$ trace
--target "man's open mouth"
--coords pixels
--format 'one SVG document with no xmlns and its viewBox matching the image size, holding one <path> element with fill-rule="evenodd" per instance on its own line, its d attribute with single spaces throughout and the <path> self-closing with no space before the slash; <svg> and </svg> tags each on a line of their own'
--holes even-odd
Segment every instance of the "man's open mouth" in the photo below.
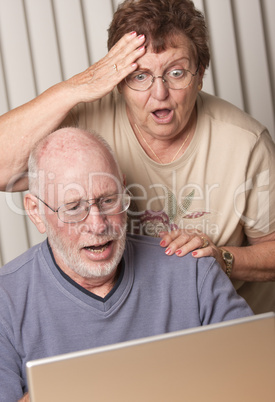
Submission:
<svg viewBox="0 0 275 402">
<path fill-rule="evenodd" d="M 105 244 L 89 246 L 88 247 L 84 247 L 85 249 L 94 253 L 101 253 L 105 251 L 110 245 L 111 243 L 111 241 L 110 241 L 106 243 Z"/>
</svg>

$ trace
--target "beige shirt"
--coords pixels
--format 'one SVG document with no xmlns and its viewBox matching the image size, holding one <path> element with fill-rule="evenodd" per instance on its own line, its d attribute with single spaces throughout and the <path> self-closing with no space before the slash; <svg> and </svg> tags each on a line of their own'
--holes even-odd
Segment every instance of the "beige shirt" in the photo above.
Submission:
<svg viewBox="0 0 275 402">
<path fill-rule="evenodd" d="M 98 102 L 78 105 L 75 110 L 77 123 L 84 128 L 98 132 L 107 140 L 115 152 L 122 170 L 125 175 L 128 188 L 134 196 L 134 204 L 130 212 L 129 231 L 155 236 L 160 229 L 178 227 L 188 229 L 197 229 L 209 235 L 217 246 L 227 245 L 237 246 L 246 245 L 246 237 L 260 237 L 275 231 L 275 145 L 266 129 L 255 120 L 232 105 L 220 99 L 202 92 L 198 95 L 197 104 L 198 118 L 196 130 L 189 147 L 180 158 L 169 164 L 162 165 L 150 159 L 140 145 L 130 125 L 126 112 L 125 103 L 119 92 L 115 91 Z M 240 294 L 245 297 L 256 313 L 275 310 L 275 283 L 234 283 Z"/>
</svg>

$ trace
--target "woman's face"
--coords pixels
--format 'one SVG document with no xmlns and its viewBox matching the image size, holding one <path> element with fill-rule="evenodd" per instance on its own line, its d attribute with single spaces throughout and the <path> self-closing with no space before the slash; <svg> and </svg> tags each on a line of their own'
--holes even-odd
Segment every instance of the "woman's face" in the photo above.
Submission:
<svg viewBox="0 0 275 402">
<path fill-rule="evenodd" d="M 157 139 L 171 139 L 187 130 L 194 121 L 196 116 L 195 105 L 198 90 L 198 86 L 202 80 L 203 71 L 200 69 L 199 73 L 192 79 L 191 83 L 186 89 L 168 89 L 161 79 L 156 79 L 151 87 L 147 90 L 143 92 L 132 90 L 123 82 L 120 86 L 121 91 L 124 96 L 127 107 L 127 114 L 133 128 L 136 123 L 140 129 Z M 144 56 L 137 60 L 139 70 L 143 70 L 148 71 L 155 76 L 161 76 L 171 69 L 176 69 L 183 68 L 195 73 L 197 69 L 197 59 L 194 47 L 191 41 L 185 35 L 180 35 L 177 39 L 177 47 L 171 47 L 161 53 L 153 53 L 150 45 Z"/>
</svg>

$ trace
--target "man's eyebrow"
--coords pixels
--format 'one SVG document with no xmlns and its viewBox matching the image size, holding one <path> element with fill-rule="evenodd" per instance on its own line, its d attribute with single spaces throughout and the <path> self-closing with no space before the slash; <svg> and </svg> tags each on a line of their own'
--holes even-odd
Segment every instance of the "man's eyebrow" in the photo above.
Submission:
<svg viewBox="0 0 275 402">
<path fill-rule="evenodd" d="M 102 190 L 98 196 L 92 195 L 90 196 L 86 193 L 81 195 L 81 194 L 75 192 L 74 194 L 70 194 L 69 191 L 64 197 L 62 203 L 65 204 L 73 202 L 78 202 L 82 200 L 86 201 L 96 199 L 96 200 L 102 198 L 106 197 L 123 192 L 123 187 L 121 184 L 121 189 L 118 189 L 117 186 L 113 187 L 107 186 L 109 187 L 104 190 Z"/>
<path fill-rule="evenodd" d="M 73 203 L 75 202 L 79 202 L 85 198 L 79 195 L 74 195 L 76 196 L 70 195 L 72 196 L 64 197 L 63 202 L 63 204 Z"/>
<path fill-rule="evenodd" d="M 109 196 L 114 196 L 112 195 L 118 194 L 118 190 L 116 189 L 113 191 L 107 190 L 109 191 L 103 192 L 100 196 L 91 198 L 87 199 L 89 200 L 94 199 L 99 200 L 97 199 L 105 198 Z"/>
</svg>

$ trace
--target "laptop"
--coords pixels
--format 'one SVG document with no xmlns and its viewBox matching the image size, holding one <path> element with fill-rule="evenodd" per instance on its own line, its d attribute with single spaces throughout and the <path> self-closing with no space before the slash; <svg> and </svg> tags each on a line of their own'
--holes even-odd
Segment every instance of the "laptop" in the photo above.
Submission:
<svg viewBox="0 0 275 402">
<path fill-rule="evenodd" d="M 210 325 L 121 343 L 27 362 L 27 371 L 29 390 L 32 402 L 60 402 L 64 401 L 69 402 L 169 402 L 239 402 L 274 402 L 275 398 L 275 313 L 267 313 Z"/>
</svg>

